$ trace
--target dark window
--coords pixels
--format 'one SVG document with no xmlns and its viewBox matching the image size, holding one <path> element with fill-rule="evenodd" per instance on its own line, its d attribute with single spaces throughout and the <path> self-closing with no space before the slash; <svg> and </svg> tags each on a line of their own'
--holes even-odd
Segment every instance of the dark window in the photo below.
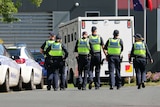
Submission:
<svg viewBox="0 0 160 107">
<path fill-rule="evenodd" d="M 65 36 L 65 41 L 63 42 L 67 43 L 67 36 Z"/>
<path fill-rule="evenodd" d="M 73 32 L 71 35 L 71 39 L 73 42 L 74 39 Z"/>
<path fill-rule="evenodd" d="M 75 38 L 73 39 L 77 40 L 77 35 L 75 31 Z"/>
<path fill-rule="evenodd" d="M 86 17 L 95 17 L 100 16 L 100 12 L 98 11 L 86 11 L 85 14 Z"/>
<path fill-rule="evenodd" d="M 34 59 L 34 58 L 29 50 L 29 49 L 26 48 L 25 51 L 26 54 L 29 58 Z"/>
<path fill-rule="evenodd" d="M 7 49 L 10 55 L 13 56 L 20 56 L 20 49 Z"/>
<path fill-rule="evenodd" d="M 4 51 L 5 51 L 3 46 L 4 45 L 0 44 L 0 55 L 4 55 Z"/>
<path fill-rule="evenodd" d="M 68 35 L 68 44 L 70 41 L 70 35 Z"/>
</svg>

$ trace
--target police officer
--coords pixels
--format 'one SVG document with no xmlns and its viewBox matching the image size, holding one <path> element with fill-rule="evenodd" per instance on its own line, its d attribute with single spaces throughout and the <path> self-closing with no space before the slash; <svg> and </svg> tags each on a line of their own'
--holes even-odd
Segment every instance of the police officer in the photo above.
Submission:
<svg viewBox="0 0 160 107">
<path fill-rule="evenodd" d="M 76 56 L 76 57 L 78 61 L 78 72 L 79 76 L 78 81 L 78 88 L 79 90 L 83 89 L 81 90 L 86 90 L 87 79 L 87 75 L 89 71 L 90 65 L 90 58 L 91 60 L 90 55 L 91 46 L 90 48 L 91 44 L 90 46 L 88 35 L 86 31 L 85 30 L 82 34 L 82 38 L 81 38 L 78 40 L 77 41 L 75 47 L 75 52 L 78 52 L 78 56 Z M 82 73 L 84 70 L 84 76 L 82 80 Z"/>
<path fill-rule="evenodd" d="M 101 56 L 101 47 L 103 50 L 104 54 L 106 54 L 104 48 L 104 43 L 102 37 L 99 37 L 101 36 L 97 34 L 97 28 L 94 26 L 92 26 L 91 30 L 92 34 L 88 36 L 90 37 L 89 38 L 91 45 L 91 46 L 93 50 L 93 52 L 91 52 L 91 61 L 89 75 L 89 89 L 92 89 L 93 75 L 93 71 L 95 66 L 95 77 L 94 79 L 95 89 L 99 89 L 100 85 L 100 72 Z"/>
<path fill-rule="evenodd" d="M 137 89 L 141 89 L 141 85 L 143 89 L 144 87 L 145 89 L 145 85 L 144 83 L 146 80 L 146 69 L 145 69 L 147 62 L 146 58 L 147 60 L 147 56 L 152 64 L 153 63 L 153 59 L 152 59 L 151 55 L 147 46 L 148 45 L 143 42 L 143 36 L 142 38 L 141 34 L 137 34 L 133 37 L 135 38 L 135 43 L 133 44 L 131 52 L 129 56 L 129 61 L 131 64 L 132 58 L 133 56 L 134 60 L 133 58 L 133 65 L 136 73 L 136 77 L 137 87 L 138 85 Z"/>
<path fill-rule="evenodd" d="M 45 52 L 48 47 L 55 41 L 55 36 L 56 36 L 54 32 L 49 32 L 49 39 L 48 40 L 44 42 L 40 48 L 40 52 L 45 55 L 46 58 Z"/>
<path fill-rule="evenodd" d="M 68 52 L 64 45 L 61 42 L 61 36 L 57 35 L 56 38 L 55 42 L 48 47 L 46 51 L 47 55 L 47 56 L 50 60 L 50 65 L 51 65 L 49 69 L 49 71 L 53 73 L 53 81 L 54 91 L 57 91 L 58 90 L 58 86 L 59 74 L 61 75 L 60 82 L 61 80 L 61 90 L 65 90 L 65 69 L 64 71 L 65 67 L 65 61 L 64 61 L 68 56 Z M 48 88 L 46 89 L 50 90 L 51 85 L 51 81 L 49 81 Z"/>
<path fill-rule="evenodd" d="M 109 76 L 110 80 L 110 90 L 113 90 L 114 86 L 118 86 L 117 87 L 118 90 L 121 86 L 121 82 L 120 69 L 120 64 L 121 60 L 120 57 L 121 53 L 123 50 L 123 43 L 122 39 L 118 38 L 119 34 L 119 31 L 118 30 L 114 30 L 113 33 L 114 38 L 113 36 L 113 38 L 109 38 L 106 43 L 105 46 L 106 51 L 107 53 L 107 57 L 106 57 L 108 61 Z M 115 77 L 114 74 L 116 75 Z M 115 71 L 115 73 L 113 72 Z"/>
<path fill-rule="evenodd" d="M 52 81 L 50 77 L 49 79 L 49 75 L 52 73 L 48 70 L 50 65 L 48 64 L 49 60 L 47 56 L 46 55 L 46 50 L 53 42 L 54 44 L 55 39 L 55 35 L 56 36 L 54 32 L 49 32 L 49 39 L 43 43 L 41 47 L 40 48 L 40 54 L 41 52 L 44 56 L 45 57 L 45 61 L 44 66 L 47 71 L 47 85 L 48 85 L 48 82 L 49 84 L 51 80 Z M 50 86 L 48 86 L 47 87 L 47 89 L 50 89 Z"/>
<path fill-rule="evenodd" d="M 44 66 L 47 71 L 47 85 L 48 85 L 49 81 L 52 81 L 48 78 L 51 73 L 48 69 L 49 67 L 49 65 L 47 61 L 49 61 L 47 59 L 48 57 L 46 55 L 46 50 L 55 40 L 55 36 L 56 36 L 54 32 L 49 32 L 49 39 L 44 42 L 40 48 L 40 54 L 41 52 L 44 56 L 45 60 Z M 49 90 L 50 88 L 48 86 L 47 86 L 48 88 Z"/>
</svg>

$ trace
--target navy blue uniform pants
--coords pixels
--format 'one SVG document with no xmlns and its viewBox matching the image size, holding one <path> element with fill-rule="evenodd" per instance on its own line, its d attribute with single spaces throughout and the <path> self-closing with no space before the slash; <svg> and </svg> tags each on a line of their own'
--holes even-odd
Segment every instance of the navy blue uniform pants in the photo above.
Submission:
<svg viewBox="0 0 160 107">
<path fill-rule="evenodd" d="M 120 56 L 116 56 L 112 55 L 114 56 L 109 56 L 108 59 L 108 64 L 109 74 L 110 82 L 110 86 L 121 86 L 121 82 L 120 69 Z"/>
<path fill-rule="evenodd" d="M 53 75 L 52 71 L 50 67 L 51 67 L 50 60 L 50 59 L 51 58 L 47 57 L 46 56 L 44 66 L 47 71 L 47 84 L 50 88 L 51 86 L 51 84 L 53 79 Z"/>
<path fill-rule="evenodd" d="M 56 58 L 54 59 L 53 57 L 52 62 L 50 65 L 51 65 L 49 69 L 50 74 L 48 79 L 49 79 L 48 87 L 49 86 L 50 88 L 51 83 L 53 86 L 53 88 L 56 89 L 59 87 L 58 80 L 59 82 L 59 77 L 60 75 L 61 88 L 65 88 L 65 62 L 61 59 L 63 58 Z M 53 83 L 52 83 L 51 82 L 51 78 L 53 81 Z"/>
<path fill-rule="evenodd" d="M 147 63 L 145 58 L 137 58 L 133 60 L 133 65 L 135 69 L 136 77 L 136 81 L 137 85 L 141 85 L 140 84 L 145 82 L 146 80 L 146 72 L 145 68 Z"/>
<path fill-rule="evenodd" d="M 91 56 L 91 61 L 89 75 L 89 81 L 91 81 L 92 83 L 93 79 L 93 74 L 94 68 L 95 66 L 95 76 L 94 81 L 95 87 L 100 87 L 100 70 L 101 66 L 100 68 L 101 60 L 101 53 L 97 53 Z"/>
<path fill-rule="evenodd" d="M 79 55 L 78 60 L 78 72 L 79 76 L 78 80 L 79 84 L 82 84 L 82 87 L 85 88 L 86 88 L 87 80 L 87 75 L 89 71 L 90 67 L 90 59 L 88 55 L 84 56 Z M 83 78 L 82 75 L 82 74 L 84 74 Z"/>
</svg>

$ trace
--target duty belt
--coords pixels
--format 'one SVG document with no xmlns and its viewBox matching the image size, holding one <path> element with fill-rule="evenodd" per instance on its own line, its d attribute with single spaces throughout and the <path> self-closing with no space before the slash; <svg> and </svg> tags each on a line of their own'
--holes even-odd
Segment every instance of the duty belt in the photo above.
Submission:
<svg viewBox="0 0 160 107">
<path fill-rule="evenodd" d="M 135 56 L 135 60 L 137 58 L 145 59 L 146 57 L 139 56 Z"/>
</svg>

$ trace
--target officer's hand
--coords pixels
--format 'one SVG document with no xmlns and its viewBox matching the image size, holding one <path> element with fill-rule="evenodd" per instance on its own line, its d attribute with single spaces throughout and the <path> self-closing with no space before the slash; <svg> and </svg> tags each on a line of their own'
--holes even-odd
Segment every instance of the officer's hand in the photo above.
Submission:
<svg viewBox="0 0 160 107">
<path fill-rule="evenodd" d="M 108 61 L 108 55 L 106 55 L 106 61 Z"/>
<path fill-rule="evenodd" d="M 63 58 L 63 61 L 67 60 L 65 59 L 67 58 Z"/>
<path fill-rule="evenodd" d="M 77 61 L 79 58 L 77 55 L 76 57 Z"/>
<path fill-rule="evenodd" d="M 128 62 L 131 64 L 134 62 L 130 61 Z"/>
<path fill-rule="evenodd" d="M 153 63 L 153 59 L 151 59 L 150 61 L 151 65 Z"/>
<path fill-rule="evenodd" d="M 101 64 L 102 66 L 105 59 L 102 59 Z"/>
</svg>

